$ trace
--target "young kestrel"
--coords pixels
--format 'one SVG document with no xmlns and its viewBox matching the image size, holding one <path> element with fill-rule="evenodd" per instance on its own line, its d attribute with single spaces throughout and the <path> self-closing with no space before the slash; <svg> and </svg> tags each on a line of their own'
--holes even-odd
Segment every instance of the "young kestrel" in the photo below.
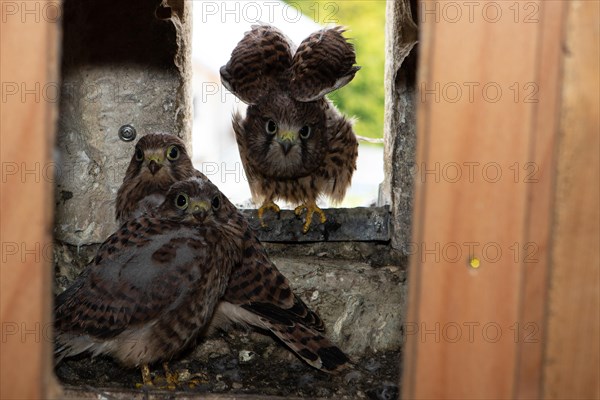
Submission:
<svg viewBox="0 0 600 400">
<path fill-rule="evenodd" d="M 228 285 L 216 308 L 215 313 L 209 329 L 220 327 L 230 322 L 253 326 L 271 331 L 291 349 L 309 364 L 324 371 L 334 371 L 343 367 L 348 361 L 347 356 L 324 336 L 324 325 L 319 316 L 308 308 L 305 303 L 292 292 L 288 280 L 278 270 L 272 262 L 251 228 L 248 225 L 242 236 L 242 245 L 243 259 L 233 267 Z M 133 157 L 122 185 L 118 192 L 117 205 L 117 215 L 125 216 L 147 212 L 148 206 L 153 203 L 147 199 L 160 197 L 161 193 L 158 184 L 154 182 L 158 174 L 147 173 L 150 164 L 145 157 L 138 157 L 139 152 L 165 155 L 173 143 L 169 135 L 152 134 L 142 137 L 136 145 Z M 173 162 L 165 164 L 169 168 L 175 168 L 183 175 L 209 180 L 194 168 L 183 143 L 179 141 L 179 157 Z M 167 174 L 159 178 L 162 185 L 171 179 L 170 184 L 176 184 L 175 174 Z M 221 194 L 221 200 L 236 209 L 225 196 Z M 127 198 L 126 193 L 135 193 L 135 197 Z M 246 219 L 238 213 L 239 218 Z M 130 210 L 127 214 L 124 209 Z"/>
<path fill-rule="evenodd" d="M 124 224 L 102 244 L 94 260 L 71 286 L 56 298 L 55 305 L 56 350 L 57 362 L 66 357 L 89 351 L 95 355 L 107 353 L 129 367 L 142 366 L 143 382 L 150 385 L 148 364 L 161 360 L 168 360 L 190 345 L 209 324 L 217 304 L 227 289 L 232 269 L 242 261 L 242 238 L 248 227 L 246 221 L 212 183 L 202 177 L 174 183 L 159 207 Z"/>
<path fill-rule="evenodd" d="M 196 172 L 188 155 L 183 141 L 174 135 L 163 133 L 144 135 L 137 143 L 132 158 L 128 167 L 122 184 L 117 193 L 116 208 L 116 217 L 118 222 L 122 223 L 133 217 L 138 216 L 162 203 L 169 188 L 174 183 L 195 176 Z"/>
<path fill-rule="evenodd" d="M 266 209 L 280 210 L 275 203 L 279 198 L 299 205 L 294 212 L 299 216 L 306 208 L 306 219 L 303 229 L 304 234 L 309 230 L 314 212 L 319 215 L 321 223 L 326 222 L 326 216 L 316 203 L 318 196 L 326 195 L 336 202 L 343 200 L 356 166 L 358 143 L 351 124 L 324 95 L 342 87 L 351 81 L 360 67 L 356 66 L 354 47 L 342 35 L 344 29 L 340 27 L 321 30 L 312 34 L 297 47 L 277 28 L 267 25 L 256 25 L 245 35 L 232 52 L 230 60 L 220 71 L 222 84 L 248 106 L 245 118 L 236 112 L 233 118 L 233 125 L 243 165 L 248 178 L 254 201 L 261 206 L 257 212 L 261 220 Z"/>
</svg>

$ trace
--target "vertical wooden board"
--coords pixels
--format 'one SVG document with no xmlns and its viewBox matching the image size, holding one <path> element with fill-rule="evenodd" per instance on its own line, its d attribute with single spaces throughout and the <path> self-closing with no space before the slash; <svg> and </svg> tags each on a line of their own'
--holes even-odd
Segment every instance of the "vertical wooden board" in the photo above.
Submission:
<svg viewBox="0 0 600 400">
<path fill-rule="evenodd" d="M 5 399 L 22 399 L 47 398 L 46 387 L 51 378 L 51 268 L 52 171 L 50 160 L 53 143 L 57 96 L 57 38 L 60 4 L 42 1 L 30 2 L 16 2 L 2 1 L 2 23 L 0 29 L 0 75 L 1 93 L 0 128 L 1 132 L 0 153 L 2 170 L 0 186 L 2 263 L 0 269 L 0 318 L 1 322 L 0 365 L 0 398 Z"/>
<path fill-rule="evenodd" d="M 544 394 L 546 398 L 559 399 L 600 399 L 600 351 L 599 347 L 600 327 L 600 258 L 599 251 L 600 235 L 599 152 L 600 111 L 599 52 L 600 7 L 598 1 L 569 1 L 566 35 L 562 106 L 558 158 L 558 168 L 555 217 L 552 252 L 546 359 L 544 369 Z"/>
<path fill-rule="evenodd" d="M 538 302 L 530 313 L 523 314 L 522 293 L 535 293 L 545 274 L 536 274 L 525 282 L 523 259 L 529 254 L 528 241 L 548 241 L 550 224 L 528 232 L 526 225 L 532 221 L 528 213 L 539 189 L 542 197 L 551 191 L 552 147 L 551 136 L 537 135 L 546 119 L 554 120 L 553 89 L 545 88 L 545 99 L 539 98 L 539 83 L 553 82 L 558 71 L 552 68 L 549 77 L 540 78 L 541 65 L 548 60 L 556 62 L 556 47 L 544 49 L 543 43 L 559 45 L 560 32 L 550 35 L 541 22 L 556 15 L 547 15 L 540 2 L 472 2 L 470 11 L 464 3 L 460 14 L 448 8 L 448 2 L 425 1 L 421 4 L 420 17 L 422 23 L 418 131 L 418 169 L 410 279 L 410 300 L 406 331 L 408 337 L 403 380 L 404 398 L 510 398 L 523 395 L 516 384 L 530 378 L 514 376 L 522 350 L 518 344 L 523 336 L 521 319 L 532 316 L 536 327 L 543 325 L 543 302 Z M 532 185 L 528 178 L 539 178 L 539 170 L 531 175 L 530 163 L 536 161 L 545 165 L 543 184 Z M 540 214 L 550 215 L 550 204 L 542 201 Z M 468 267 L 471 255 L 481 263 L 477 269 Z M 534 267 L 543 270 L 548 264 L 537 263 Z M 532 391 L 539 390 L 539 380 Z M 460 87 L 463 96 L 455 95 Z"/>
<path fill-rule="evenodd" d="M 515 338 L 517 349 L 517 356 L 514 374 L 515 379 L 514 398 L 540 399 L 542 392 L 542 368 L 545 337 L 545 316 L 548 293 L 547 287 L 550 264 L 550 246 L 553 219 L 552 215 L 556 169 L 556 162 L 555 158 L 560 114 L 561 71 L 566 4 L 563 0 L 542 3 L 541 17 L 538 32 L 536 82 L 537 97 L 532 105 L 534 116 L 532 120 L 528 162 L 521 171 L 528 188 L 524 226 L 524 244 L 521 248 L 521 273 L 518 329 Z"/>
</svg>

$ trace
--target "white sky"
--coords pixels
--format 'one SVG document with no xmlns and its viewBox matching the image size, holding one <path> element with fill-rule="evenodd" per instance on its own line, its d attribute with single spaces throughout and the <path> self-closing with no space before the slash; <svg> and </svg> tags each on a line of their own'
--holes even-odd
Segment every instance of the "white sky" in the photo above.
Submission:
<svg viewBox="0 0 600 400">
<path fill-rule="evenodd" d="M 256 1 L 252 0 L 238 1 L 223 1 L 193 0 L 193 38 L 192 59 L 203 64 L 217 73 L 222 65 L 226 64 L 235 46 L 242 38 L 244 33 L 251 30 L 251 26 L 260 23 L 267 23 L 275 26 L 280 29 L 297 44 L 298 44 L 311 33 L 320 29 L 320 25 L 302 14 L 294 8 L 280 1 Z"/>
</svg>

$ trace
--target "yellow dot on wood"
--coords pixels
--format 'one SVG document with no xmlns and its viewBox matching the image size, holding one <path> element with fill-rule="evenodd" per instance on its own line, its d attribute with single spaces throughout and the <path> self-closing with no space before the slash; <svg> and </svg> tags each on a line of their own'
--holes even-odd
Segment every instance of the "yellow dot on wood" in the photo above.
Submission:
<svg viewBox="0 0 600 400">
<path fill-rule="evenodd" d="M 480 267 L 480 260 L 478 258 L 474 257 L 470 259 L 469 264 L 472 268 L 476 269 Z"/>
</svg>

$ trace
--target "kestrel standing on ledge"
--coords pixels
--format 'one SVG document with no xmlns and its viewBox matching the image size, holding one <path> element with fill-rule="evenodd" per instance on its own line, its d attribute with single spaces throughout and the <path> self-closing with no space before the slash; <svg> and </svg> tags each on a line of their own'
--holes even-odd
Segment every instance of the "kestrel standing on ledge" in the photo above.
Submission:
<svg viewBox="0 0 600 400">
<path fill-rule="evenodd" d="M 316 203 L 319 196 L 326 195 L 336 202 L 343 200 L 356 166 L 358 143 L 351 124 L 324 95 L 340 88 L 352 80 L 360 67 L 356 66 L 354 47 L 342 35 L 344 29 L 340 27 L 321 30 L 312 34 L 301 43 L 297 50 L 292 42 L 277 28 L 266 25 L 257 25 L 248 32 L 233 51 L 230 60 L 220 71 L 223 85 L 249 106 L 244 119 L 239 113 L 233 116 L 233 125 L 240 153 L 254 201 L 261 205 L 257 213 L 261 219 L 266 209 L 280 210 L 275 201 L 282 199 L 298 205 L 294 212 L 300 216 L 305 208 L 307 212 L 303 232 L 308 232 L 314 212 L 319 215 L 321 223 L 326 222 L 326 216 Z"/>
</svg>

